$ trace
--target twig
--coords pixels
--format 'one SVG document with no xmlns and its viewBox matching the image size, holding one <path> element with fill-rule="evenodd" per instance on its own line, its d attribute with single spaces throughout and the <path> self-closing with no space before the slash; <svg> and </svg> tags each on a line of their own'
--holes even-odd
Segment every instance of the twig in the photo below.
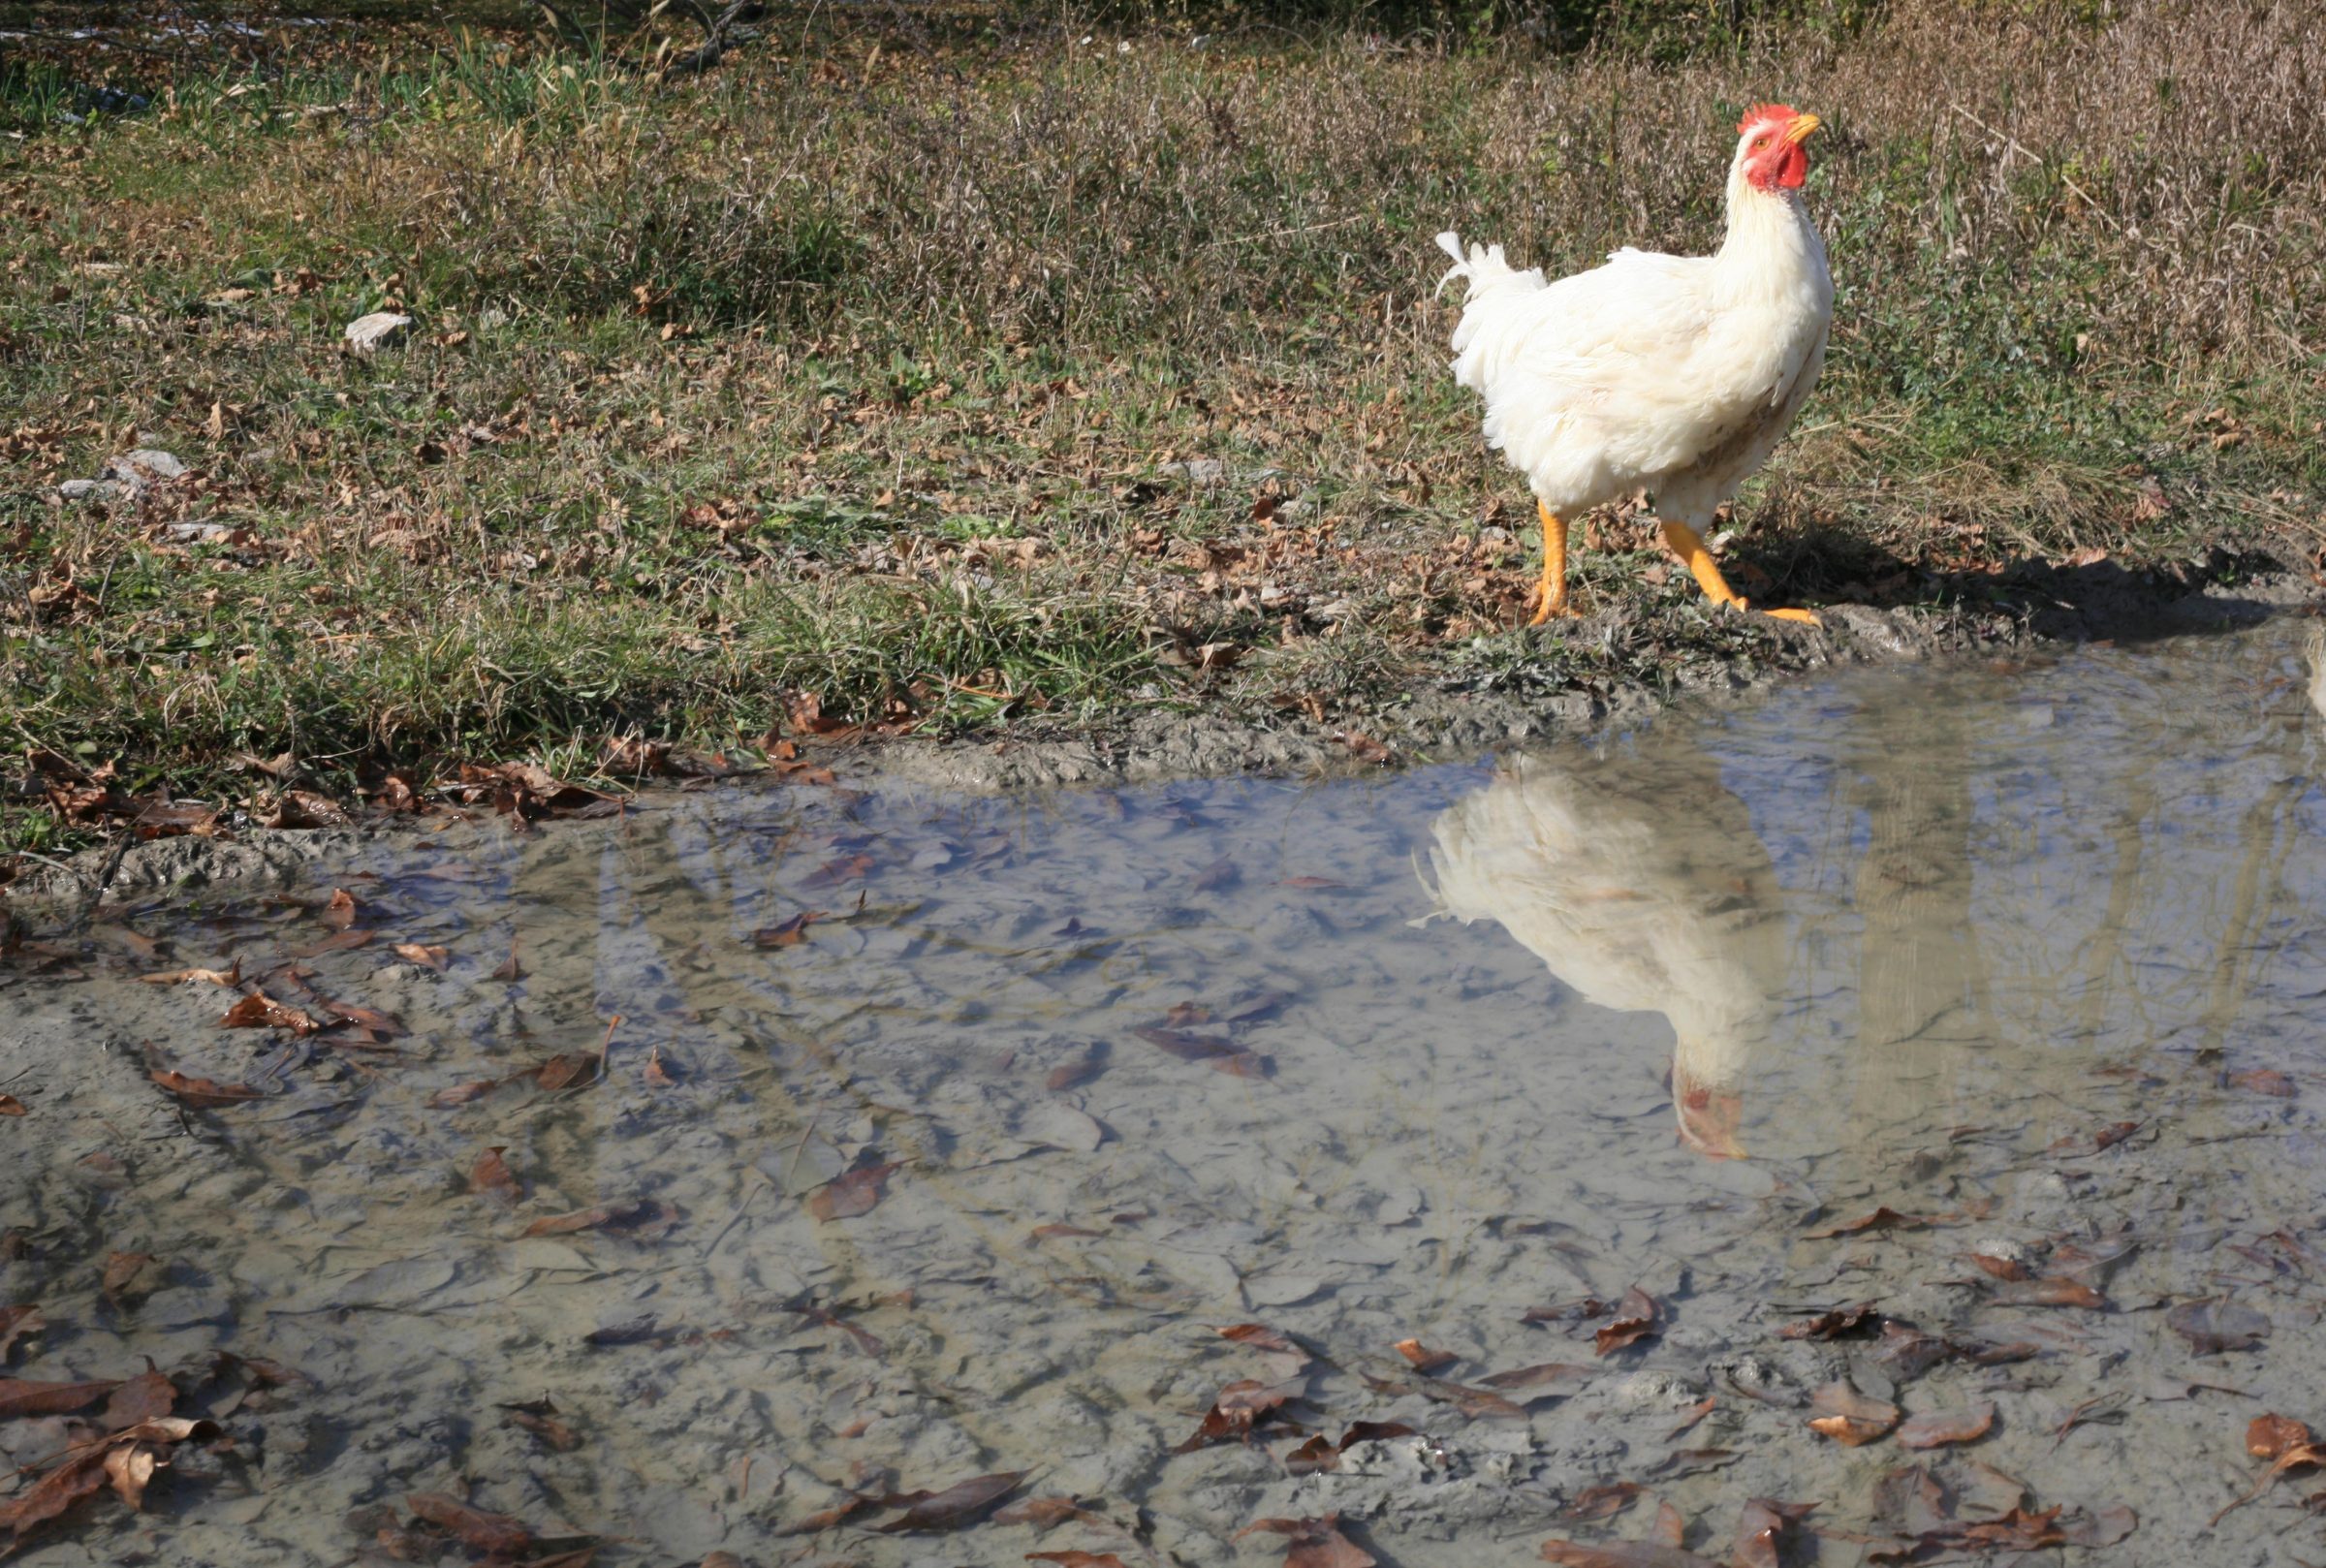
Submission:
<svg viewBox="0 0 2326 1568">
<path fill-rule="evenodd" d="M 1367 215 L 1358 214 L 1338 220 L 1302 227 L 1276 230 L 1212 241 L 1200 248 L 1205 250 L 1317 232 L 1342 227 L 1358 222 Z"/>
<path fill-rule="evenodd" d="M 2039 167 L 2050 169 L 2049 163 L 2007 133 L 1989 125 L 1958 103 L 1950 103 L 1951 110 L 1992 136 L 1999 137 L 2008 147 L 2025 155 Z M 2062 184 L 2079 196 L 2112 229 L 2122 235 L 2122 227 L 2090 193 L 2086 191 L 2062 171 L 2055 171 Z"/>
</svg>

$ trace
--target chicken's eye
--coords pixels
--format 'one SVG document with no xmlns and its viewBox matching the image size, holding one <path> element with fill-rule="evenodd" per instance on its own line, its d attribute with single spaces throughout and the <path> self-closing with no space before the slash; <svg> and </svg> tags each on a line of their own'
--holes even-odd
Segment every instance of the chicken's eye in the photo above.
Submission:
<svg viewBox="0 0 2326 1568">
<path fill-rule="evenodd" d="M 1751 143 L 1751 148 L 1756 151 L 1765 148 L 1769 141 L 1769 137 L 1765 134 L 1755 138 Z"/>
</svg>

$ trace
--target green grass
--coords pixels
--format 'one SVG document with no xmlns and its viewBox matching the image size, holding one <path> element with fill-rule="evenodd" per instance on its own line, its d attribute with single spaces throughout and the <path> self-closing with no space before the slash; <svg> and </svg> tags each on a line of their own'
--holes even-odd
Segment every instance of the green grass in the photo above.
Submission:
<svg viewBox="0 0 2326 1568">
<path fill-rule="evenodd" d="M 1430 235 L 1451 224 L 1556 271 L 1619 243 L 1700 250 L 1716 241 L 1718 182 L 1741 106 L 1788 95 L 1830 120 L 1809 191 L 1836 261 L 1838 325 L 1824 382 L 1795 438 L 1740 500 L 1732 558 L 1796 594 L 1932 605 L 1980 593 L 2014 562 L 2103 550 L 2133 564 L 2181 564 L 2219 545 L 2315 557 L 2326 379 L 2326 140 L 2304 83 L 2326 78 L 2326 40 L 2263 16 L 2146 5 L 2106 13 L 1964 6 L 1774 22 L 1707 43 L 1627 12 L 1586 52 L 1256 31 L 1191 47 L 1192 23 L 1063 31 L 986 20 L 773 37 L 701 80 L 668 84 L 506 31 L 346 27 L 262 69 L 234 59 L 136 81 L 153 113 L 59 120 L 102 60 L 0 63 L 0 169 L 10 288 L 0 292 L 0 574 L 33 597 L 0 591 L 0 753 L 49 747 L 182 793 L 246 795 L 233 759 L 293 751 L 315 786 L 345 792 L 364 768 L 573 754 L 615 734 L 718 749 L 765 736 L 802 694 L 850 718 L 947 731 L 1100 722 L 1148 705 L 1360 717 L 1429 682 L 1526 688 L 1668 677 L 1682 661 L 1751 656 L 1763 634 L 1708 620 L 1631 522 L 1597 518 L 1576 573 L 1586 605 L 1619 612 L 1605 635 L 1512 634 L 1531 573 L 1524 485 L 1478 450 L 1475 408 L 1448 380 Z M 185 458 L 198 480 L 132 506 L 57 506 L 43 492 L 147 438 Z M 340 328 L 379 307 L 419 319 L 409 343 L 366 361 L 340 351 Z M 42 806 L 0 802 L 0 837 L 53 842 Z M 1224 674 L 1187 656 L 1218 643 L 1247 651 Z M 1224 483 L 1191 483 L 1187 460 L 1225 465 Z"/>
</svg>

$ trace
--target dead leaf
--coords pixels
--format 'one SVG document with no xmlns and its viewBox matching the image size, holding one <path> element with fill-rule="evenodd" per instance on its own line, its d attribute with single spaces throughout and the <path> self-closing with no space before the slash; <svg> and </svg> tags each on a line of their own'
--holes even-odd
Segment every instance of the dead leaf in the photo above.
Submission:
<svg viewBox="0 0 2326 1568">
<path fill-rule="evenodd" d="M 1554 1539 L 1542 1542 L 1541 1554 L 1547 1562 L 1570 1565 L 1574 1568 L 1720 1568 L 1714 1561 L 1683 1550 L 1653 1542 L 1613 1542 L 1592 1544 Z"/>
<path fill-rule="evenodd" d="M 334 890 L 323 910 L 322 921 L 327 927 L 338 930 L 345 930 L 355 925 L 360 916 L 358 903 L 351 892 L 343 887 Z"/>
<path fill-rule="evenodd" d="M 0 1115 L 13 1116 L 23 1116 L 29 1113 L 28 1109 L 21 1102 L 12 1095 L 0 1094 Z"/>
<path fill-rule="evenodd" d="M 1581 1521 L 1594 1521 L 1611 1518 L 1626 1509 L 1641 1495 L 1645 1489 L 1638 1483 L 1619 1482 L 1593 1485 L 1575 1495 L 1559 1512 L 1559 1518 Z"/>
<path fill-rule="evenodd" d="M 1807 1425 L 1821 1435 L 1848 1446 L 1858 1446 L 1877 1440 L 1899 1423 L 1901 1413 L 1897 1406 L 1864 1396 L 1844 1381 L 1835 1381 L 1815 1391 L 1809 1407 L 1816 1413 Z"/>
<path fill-rule="evenodd" d="M 2278 1070 L 2264 1068 L 2240 1071 L 2229 1074 L 2226 1080 L 2228 1085 L 2249 1090 L 2274 1097 L 2292 1099 L 2298 1096 L 2298 1089 L 2292 1079 Z"/>
<path fill-rule="evenodd" d="M 665 1066 L 661 1057 L 659 1045 L 650 1049 L 649 1056 L 642 1072 L 642 1076 L 646 1084 L 653 1087 L 673 1087 L 676 1081 Z"/>
<path fill-rule="evenodd" d="M 1426 1348 L 1418 1338 L 1409 1338 L 1396 1343 L 1394 1348 L 1414 1367 L 1425 1374 L 1432 1373 L 1454 1364 L 1460 1358 L 1454 1354 Z"/>
<path fill-rule="evenodd" d="M 2165 1323 L 2187 1341 L 2195 1354 L 2204 1355 L 2254 1348 L 2271 1331 L 2270 1319 L 2257 1310 L 2223 1300 L 2205 1299 L 2179 1304 L 2168 1313 Z"/>
<path fill-rule="evenodd" d="M 558 1452 L 572 1452 L 582 1446 L 583 1437 L 560 1419 L 552 1402 L 546 1398 L 524 1403 L 500 1405 L 507 1423 L 534 1435 L 548 1447 Z"/>
<path fill-rule="evenodd" d="M 132 1511 L 141 1509 L 142 1493 L 155 1472 L 157 1460 L 154 1452 L 144 1444 L 130 1444 L 105 1450 L 104 1470 L 115 1491 Z"/>
<path fill-rule="evenodd" d="M 1866 1215 L 1837 1224 L 1824 1230 L 1804 1233 L 1805 1239 L 1815 1239 L 1861 1234 L 1871 1231 L 1925 1228 L 1933 1222 L 1927 1217 L 1902 1214 L 1885 1206 Z"/>
<path fill-rule="evenodd" d="M 506 1205 L 514 1205 L 520 1197 L 519 1183 L 504 1161 L 505 1145 L 489 1146 L 476 1158 L 469 1173 L 470 1190 Z"/>
<path fill-rule="evenodd" d="M 2106 1297 L 2090 1286 L 2074 1280 L 2057 1277 L 2002 1283 L 1989 1299 L 1997 1304 L 2074 1307 L 2089 1309 L 2104 1309 L 2108 1304 Z"/>
<path fill-rule="evenodd" d="M 0 1364 L 11 1358 L 18 1339 L 45 1332 L 47 1325 L 40 1307 L 33 1302 L 0 1307 Z"/>
<path fill-rule="evenodd" d="M 1594 1339 L 1597 1353 L 1603 1357 L 1632 1345 L 1642 1338 L 1658 1333 L 1659 1308 L 1656 1302 L 1635 1284 L 1625 1294 L 1616 1307 L 1613 1322 L 1595 1331 Z"/>
<path fill-rule="evenodd" d="M 1679 1550 L 1684 1545 L 1685 1523 L 1679 1512 L 1669 1503 L 1659 1499 L 1655 1517 L 1650 1527 L 1648 1541 L 1652 1544 Z"/>
<path fill-rule="evenodd" d="M 530 1224 L 521 1235 L 528 1238 L 578 1233 L 588 1230 L 605 1230 L 642 1240 L 659 1239 L 678 1222 L 678 1212 L 671 1206 L 654 1199 L 642 1199 L 538 1219 Z"/>
<path fill-rule="evenodd" d="M 1259 1531 L 1287 1536 L 1285 1568 L 1373 1568 L 1377 1560 L 1348 1540 L 1337 1528 L 1338 1514 L 1329 1514 L 1320 1518 L 1285 1519 L 1263 1519 L 1237 1532 L 1235 1540 Z"/>
<path fill-rule="evenodd" d="M 1194 1035 L 1180 1030 L 1144 1026 L 1134 1028 L 1132 1032 L 1182 1061 L 1200 1062 L 1218 1070 L 1242 1077 L 1266 1077 L 1265 1060 L 1233 1041 L 1221 1037 Z"/>
<path fill-rule="evenodd" d="M 550 1056 L 529 1071 L 538 1087 L 550 1091 L 556 1091 L 594 1081 L 601 1058 L 595 1052 L 570 1052 Z"/>
<path fill-rule="evenodd" d="M 1597 1375 L 1591 1367 L 1571 1364 L 1551 1363 L 1537 1364 L 1484 1376 L 1476 1380 L 1481 1386 L 1497 1390 L 1543 1389 L 1546 1396 L 1562 1396 L 1581 1392 Z"/>
<path fill-rule="evenodd" d="M 962 1481 L 937 1493 L 920 1497 L 897 1518 L 877 1527 L 883 1533 L 959 1529 L 973 1523 L 999 1499 L 1018 1487 L 1029 1471 L 993 1473 Z"/>
<path fill-rule="evenodd" d="M 1061 1568 L 1127 1568 L 1119 1556 L 1112 1553 L 1095 1553 L 1080 1551 L 1027 1552 L 1025 1560 L 1059 1564 Z"/>
<path fill-rule="evenodd" d="M 101 1292 L 117 1302 L 134 1301 L 150 1293 L 158 1281 L 152 1277 L 159 1270 L 160 1260 L 152 1255 L 136 1252 L 116 1251 L 108 1256 L 100 1280 Z"/>
<path fill-rule="evenodd" d="M 521 968 L 519 958 L 519 940 L 513 933 L 508 956 L 501 964 L 494 969 L 488 978 L 505 983 L 513 983 L 525 978 L 525 971 Z"/>
<path fill-rule="evenodd" d="M 393 944 L 393 951 L 399 956 L 414 964 L 443 972 L 449 967 L 449 949 L 444 946 L 406 942 Z"/>
<path fill-rule="evenodd" d="M 1780 1568 L 1797 1534 L 1794 1526 L 1813 1511 L 1815 1504 L 1791 1504 L 1764 1498 L 1748 1499 L 1741 1514 L 1731 1560 L 1734 1568 Z"/>
<path fill-rule="evenodd" d="M 1104 1047 L 1094 1043 L 1076 1057 L 1053 1070 L 1046 1079 L 1046 1088 L 1052 1092 L 1057 1092 L 1072 1087 L 1092 1078 L 1102 1069 L 1105 1052 Z"/>
<path fill-rule="evenodd" d="M 882 1200 L 885 1180 L 890 1174 L 901 1167 L 902 1162 L 891 1161 L 861 1167 L 845 1174 L 812 1192 L 807 1198 L 806 1207 L 811 1215 L 821 1222 L 856 1217 L 871 1210 Z"/>
<path fill-rule="evenodd" d="M 190 1077 L 173 1071 L 152 1070 L 148 1073 L 151 1081 L 168 1092 L 198 1108 L 213 1109 L 244 1103 L 265 1097 L 263 1091 L 248 1084 L 221 1084 L 207 1079 Z"/>
<path fill-rule="evenodd" d="M 2312 1430 L 2305 1424 L 2277 1414 L 2266 1414 L 2256 1418 L 2249 1424 L 2246 1438 L 2247 1452 L 2253 1457 L 2274 1461 L 2290 1450 L 2313 1446 Z"/>
<path fill-rule="evenodd" d="M 991 1517 L 993 1522 L 1002 1524 L 1024 1523 L 1031 1525 L 1040 1533 L 1069 1520 L 1086 1517 L 1095 1518 L 1071 1498 L 1059 1496 L 1041 1496 L 1024 1499 L 999 1509 Z"/>
<path fill-rule="evenodd" d="M 1967 1254 L 1971 1263 L 1992 1276 L 2001 1280 L 2016 1282 L 2027 1279 L 2026 1267 L 2012 1258 L 1974 1252 Z"/>
<path fill-rule="evenodd" d="M 468 1103 L 482 1097 L 500 1085 L 505 1081 L 494 1080 L 472 1082 L 440 1089 L 431 1095 L 427 1103 L 433 1108 L 448 1109 Z"/>
<path fill-rule="evenodd" d="M 218 1021 L 218 1027 L 254 1027 L 284 1028 L 301 1036 L 317 1032 L 321 1027 L 320 1023 L 304 1012 L 267 997 L 264 992 L 254 991 L 240 998 Z"/>
<path fill-rule="evenodd" d="M 100 1420 L 109 1431 L 116 1431 L 168 1416 L 176 1402 L 178 1392 L 173 1382 L 159 1370 L 151 1370 L 120 1385 L 110 1397 Z"/>
<path fill-rule="evenodd" d="M 1225 1385 L 1196 1431 L 1173 1451 L 1182 1453 L 1233 1438 L 1247 1442 L 1254 1427 L 1272 1417 L 1280 1406 L 1301 1393 L 1298 1382 L 1269 1385 L 1245 1378 Z"/>
<path fill-rule="evenodd" d="M 142 976 L 139 977 L 142 983 L 160 985 L 205 983 L 229 988 L 236 988 L 241 984 L 240 963 L 238 957 L 228 969 L 189 968 Z"/>
<path fill-rule="evenodd" d="M 1871 1332 L 1880 1326 L 1881 1318 L 1874 1302 L 1866 1301 L 1830 1310 L 1814 1317 L 1790 1324 L 1779 1330 L 1779 1338 L 1826 1340 Z"/>
<path fill-rule="evenodd" d="M 0 1379 L 0 1420 L 25 1416 L 66 1414 L 83 1410 L 103 1399 L 120 1386 L 118 1380 L 77 1383 Z"/>
<path fill-rule="evenodd" d="M 761 949 L 774 949 L 798 944 L 804 940 L 808 925 L 826 917 L 825 911 L 802 911 L 773 925 L 755 930 L 750 937 L 752 945 Z"/>
<path fill-rule="evenodd" d="M 477 1510 L 444 1493 L 422 1492 L 405 1495 L 405 1503 L 414 1516 L 450 1532 L 473 1551 L 509 1556 L 527 1551 L 534 1543 L 533 1531 L 514 1518 Z"/>
<path fill-rule="evenodd" d="M 104 1449 L 86 1449 L 65 1459 L 25 1492 L 0 1502 L 0 1524 L 9 1527 L 19 1540 L 34 1526 L 60 1516 L 79 1501 L 99 1491 L 107 1483 Z"/>
<path fill-rule="evenodd" d="M 1922 1413 L 1907 1418 L 1898 1428 L 1898 1440 L 1904 1447 L 1918 1450 L 1973 1442 L 1986 1435 L 1995 1424 L 1996 1408 L 1992 1402 L 1982 1401 L 1964 1408 Z"/>
</svg>

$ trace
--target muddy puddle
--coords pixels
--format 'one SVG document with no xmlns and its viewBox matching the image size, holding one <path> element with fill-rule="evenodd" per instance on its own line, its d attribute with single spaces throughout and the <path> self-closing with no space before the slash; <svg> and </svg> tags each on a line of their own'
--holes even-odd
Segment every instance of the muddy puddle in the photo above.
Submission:
<svg viewBox="0 0 2326 1568">
<path fill-rule="evenodd" d="M 1350 783 L 1233 782 L 977 799 L 896 787 L 723 786 L 517 838 L 489 820 L 392 833 L 287 893 L 134 909 L 0 970 L 6 1033 L 0 1301 L 41 1308 L 7 1375 L 54 1383 L 171 1373 L 178 1415 L 215 1417 L 223 1434 L 176 1444 L 134 1515 L 105 1492 L 26 1532 L 27 1561 L 244 1564 L 556 1557 L 598 1536 L 600 1563 L 1010 1563 L 1050 1552 L 1069 1562 L 1509 1564 L 1543 1561 L 1543 1541 L 1672 1542 L 1718 1563 L 1959 1559 L 2059 1545 L 2077 1561 L 2238 1564 L 2325 1555 L 2303 1465 L 2208 1526 L 2270 1472 L 2246 1447 L 2255 1416 L 2326 1421 L 2319 1038 L 2326 994 L 2326 752 L 2297 621 L 2228 636 L 2080 651 L 2027 666 L 1853 674 L 1566 748 Z M 12 1464 L 45 1462 L 106 1425 L 98 1408 L 0 1421 Z M 329 1028 L 218 1027 L 252 987 Z M 132 976 L 239 963 L 239 987 Z M 410 1494 L 439 1494 L 524 1526 L 487 1525 Z M 1756 1497 L 1816 1506 L 1798 1523 L 1746 1510 Z"/>
</svg>

